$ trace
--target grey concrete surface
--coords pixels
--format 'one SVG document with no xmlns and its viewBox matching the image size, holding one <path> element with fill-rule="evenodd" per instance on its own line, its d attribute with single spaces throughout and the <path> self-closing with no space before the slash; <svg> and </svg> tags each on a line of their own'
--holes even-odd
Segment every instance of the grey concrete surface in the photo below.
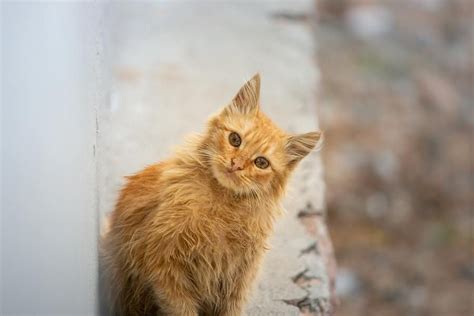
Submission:
<svg viewBox="0 0 474 316">
<path fill-rule="evenodd" d="M 305 132 L 317 129 L 315 97 L 319 74 L 314 61 L 314 44 L 310 25 L 304 21 L 304 16 L 312 13 L 313 1 L 221 2 L 196 1 L 150 4 L 116 4 L 108 6 L 106 19 L 109 29 L 113 31 L 108 46 L 113 72 L 113 83 L 109 104 L 99 111 L 99 169 L 100 207 L 102 215 L 111 211 L 119 189 L 123 183 L 123 177 L 168 156 L 174 145 L 181 143 L 186 134 L 201 131 L 208 116 L 229 102 L 240 86 L 255 73 L 260 72 L 262 79 L 262 109 L 281 126 L 291 132 Z M 274 236 L 252 298 L 247 309 L 247 315 L 300 315 L 299 306 L 308 308 L 316 314 L 328 314 L 329 284 L 325 261 L 315 245 L 314 237 L 307 234 L 297 215 L 300 211 L 309 209 L 314 212 L 322 212 L 324 206 L 322 173 L 319 155 L 315 152 L 304 161 L 295 176 L 285 205 L 287 212 L 277 223 Z M 298 285 L 292 281 L 297 275 L 313 281 Z"/>
</svg>

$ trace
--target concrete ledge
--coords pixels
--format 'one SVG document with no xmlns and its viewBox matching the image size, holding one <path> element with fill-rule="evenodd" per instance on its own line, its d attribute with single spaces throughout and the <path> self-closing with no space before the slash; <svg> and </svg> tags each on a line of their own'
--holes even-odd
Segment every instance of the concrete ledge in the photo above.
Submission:
<svg viewBox="0 0 474 316">
<path fill-rule="evenodd" d="M 278 124 L 290 132 L 303 132 L 316 130 L 315 96 L 318 83 L 318 70 L 313 60 L 314 52 L 312 30 L 306 18 L 313 13 L 312 1 L 303 1 L 243 3 L 192 2 L 149 4 L 113 4 L 108 9 L 108 28 L 113 31 L 110 41 L 110 54 L 114 71 L 112 95 L 110 105 L 100 111 L 100 164 L 101 212 L 111 211 L 123 176 L 138 170 L 144 166 L 167 156 L 171 147 L 182 140 L 186 134 L 201 130 L 207 117 L 229 101 L 240 86 L 256 72 L 260 72 L 262 77 L 262 108 Z M 330 291 L 328 268 L 332 253 L 322 217 L 324 205 L 320 157 L 315 152 L 301 164 L 295 176 L 285 205 L 287 212 L 278 222 L 260 277 L 247 311 L 248 315 L 325 315 L 329 313 Z"/>
</svg>

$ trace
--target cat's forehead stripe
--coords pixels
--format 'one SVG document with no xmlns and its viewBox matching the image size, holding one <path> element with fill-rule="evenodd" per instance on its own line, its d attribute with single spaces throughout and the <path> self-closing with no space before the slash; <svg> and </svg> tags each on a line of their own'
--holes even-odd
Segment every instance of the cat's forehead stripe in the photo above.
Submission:
<svg viewBox="0 0 474 316">
<path fill-rule="evenodd" d="M 264 142 L 261 146 L 261 151 L 264 153 L 272 154 L 274 151 L 274 144 L 273 144 L 269 142 Z"/>
<path fill-rule="evenodd" d="M 247 149 L 253 152 L 252 155 L 265 155 L 269 156 L 273 155 L 276 151 L 278 146 L 277 140 L 273 138 L 269 137 L 265 137 L 262 133 L 253 133 L 252 135 L 248 135 L 245 142 Z"/>
<path fill-rule="evenodd" d="M 229 131 L 235 131 L 242 137 L 242 146 L 246 148 L 253 155 L 262 155 L 271 156 L 277 154 L 283 132 L 276 126 L 272 122 L 269 118 L 260 113 L 257 118 L 251 119 L 247 116 L 240 116 L 236 113 L 231 117 L 227 117 L 225 121 L 225 129 Z"/>
</svg>

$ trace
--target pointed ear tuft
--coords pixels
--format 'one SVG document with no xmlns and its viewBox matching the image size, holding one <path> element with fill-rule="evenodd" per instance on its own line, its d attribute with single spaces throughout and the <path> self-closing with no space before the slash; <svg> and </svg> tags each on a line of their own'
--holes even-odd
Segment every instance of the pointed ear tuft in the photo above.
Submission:
<svg viewBox="0 0 474 316">
<path fill-rule="evenodd" d="M 312 132 L 291 136 L 287 139 L 286 149 L 289 159 L 289 164 L 294 165 L 311 152 L 319 141 L 321 137 L 321 132 Z"/>
<path fill-rule="evenodd" d="M 247 82 L 241 88 L 233 100 L 229 107 L 231 111 L 237 111 L 243 114 L 248 114 L 258 110 L 259 105 L 260 93 L 260 75 L 257 73 Z"/>
</svg>

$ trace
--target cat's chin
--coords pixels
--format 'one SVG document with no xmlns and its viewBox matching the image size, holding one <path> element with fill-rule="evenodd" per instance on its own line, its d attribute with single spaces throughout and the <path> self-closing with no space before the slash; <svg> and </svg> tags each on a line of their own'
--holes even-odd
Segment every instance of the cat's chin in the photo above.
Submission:
<svg viewBox="0 0 474 316">
<path fill-rule="evenodd" d="M 238 176 L 234 173 L 230 173 L 226 171 L 222 171 L 217 168 L 212 168 L 213 174 L 216 179 L 220 185 L 227 189 L 228 189 L 236 193 L 245 193 L 246 191 L 244 187 L 240 184 L 240 180 Z"/>
</svg>

